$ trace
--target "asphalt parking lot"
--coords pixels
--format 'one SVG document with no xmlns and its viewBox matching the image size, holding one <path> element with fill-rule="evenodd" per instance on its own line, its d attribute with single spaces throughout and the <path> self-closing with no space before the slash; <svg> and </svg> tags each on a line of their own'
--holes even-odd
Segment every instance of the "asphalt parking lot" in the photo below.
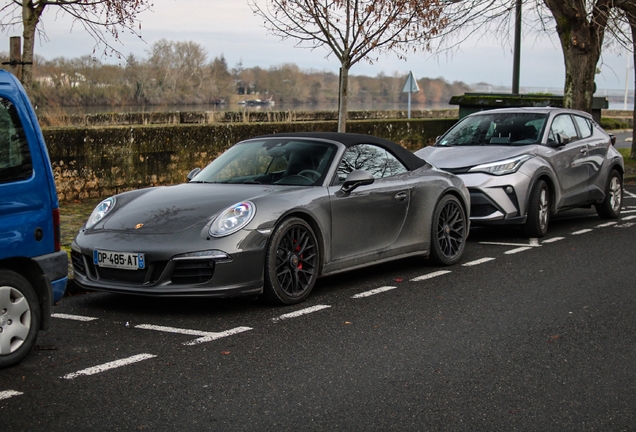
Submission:
<svg viewBox="0 0 636 432">
<path fill-rule="evenodd" d="M 0 372 L 0 429 L 5 430 L 274 430 L 630 430 L 636 420 L 635 352 L 636 299 L 632 269 L 636 254 L 636 185 L 627 185 L 622 218 L 614 221 L 600 220 L 592 209 L 566 212 L 553 220 L 547 237 L 540 240 L 521 238 L 516 230 L 474 229 L 462 264 L 442 269 L 413 258 L 321 279 L 309 301 L 293 307 L 273 307 L 249 300 L 157 299 L 94 293 L 64 298 L 56 308 L 52 329 L 41 334 L 36 348 L 21 365 Z"/>
</svg>

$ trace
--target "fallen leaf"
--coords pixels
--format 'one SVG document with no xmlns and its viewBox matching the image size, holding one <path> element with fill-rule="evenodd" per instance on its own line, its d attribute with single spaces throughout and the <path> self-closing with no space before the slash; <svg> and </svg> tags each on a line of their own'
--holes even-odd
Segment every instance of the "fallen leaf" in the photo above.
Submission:
<svg viewBox="0 0 636 432">
<path fill-rule="evenodd" d="M 232 352 L 228 351 L 224 351 L 220 353 L 223 355 L 228 355 Z"/>
</svg>

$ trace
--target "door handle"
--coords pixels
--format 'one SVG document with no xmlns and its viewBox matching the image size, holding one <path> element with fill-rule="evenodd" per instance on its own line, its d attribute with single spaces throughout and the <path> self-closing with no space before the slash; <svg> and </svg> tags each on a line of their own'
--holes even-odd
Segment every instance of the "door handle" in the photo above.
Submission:
<svg viewBox="0 0 636 432">
<path fill-rule="evenodd" d="M 403 192 L 398 192 L 394 197 L 395 200 L 399 202 L 402 202 L 408 199 L 408 195 L 406 192 L 402 191 Z"/>
<path fill-rule="evenodd" d="M 587 148 L 582 148 L 580 151 L 581 154 L 583 154 L 587 153 Z"/>
</svg>

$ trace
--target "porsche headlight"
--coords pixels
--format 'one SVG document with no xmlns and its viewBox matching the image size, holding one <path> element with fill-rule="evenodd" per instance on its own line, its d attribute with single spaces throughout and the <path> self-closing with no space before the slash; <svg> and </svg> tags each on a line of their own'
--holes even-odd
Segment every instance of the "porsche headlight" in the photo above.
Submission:
<svg viewBox="0 0 636 432">
<path fill-rule="evenodd" d="M 532 155 L 528 155 L 526 154 L 513 158 L 495 162 L 479 165 L 472 168 L 467 172 L 482 172 L 498 176 L 503 175 L 510 174 L 516 172 L 523 163 L 533 157 Z"/>
<path fill-rule="evenodd" d="M 253 218 L 256 212 L 256 207 L 251 201 L 245 201 L 233 205 L 220 213 L 219 215 L 212 223 L 209 230 L 209 234 L 213 237 L 223 237 L 234 233 L 245 227 Z"/>
<path fill-rule="evenodd" d="M 85 227 L 87 229 L 92 227 L 104 218 L 112 209 L 115 205 L 116 201 L 114 197 L 111 197 L 104 200 L 97 205 L 86 222 Z"/>
</svg>

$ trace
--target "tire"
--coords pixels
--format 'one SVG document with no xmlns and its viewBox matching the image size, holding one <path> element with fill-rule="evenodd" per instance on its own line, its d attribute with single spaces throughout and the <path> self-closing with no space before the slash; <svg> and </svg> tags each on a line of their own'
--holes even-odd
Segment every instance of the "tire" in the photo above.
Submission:
<svg viewBox="0 0 636 432">
<path fill-rule="evenodd" d="M 309 296 L 317 280 L 320 257 L 319 246 L 312 228 L 303 219 L 293 217 L 284 220 L 276 227 L 268 245 L 265 262 L 265 277 L 264 298 L 271 303 L 290 305 L 302 302 Z"/>
<path fill-rule="evenodd" d="M 455 196 L 449 195 L 445 195 L 439 201 L 434 211 L 433 216 L 431 238 L 430 258 L 435 264 L 448 266 L 456 263 L 461 259 L 465 246 L 468 233 L 466 213 L 460 202 Z"/>
<path fill-rule="evenodd" d="M 601 218 L 608 219 L 615 219 L 620 216 L 623 197 L 623 181 L 622 177 L 618 171 L 613 170 L 608 178 L 605 193 L 605 198 L 603 202 L 595 206 L 598 214 Z"/>
<path fill-rule="evenodd" d="M 29 353 L 36 341 L 41 319 L 38 301 L 34 289 L 27 280 L 15 272 L 8 270 L 0 270 L 0 369 L 16 365 Z"/>
<path fill-rule="evenodd" d="M 531 193 L 527 214 L 527 219 L 523 227 L 523 234 L 532 238 L 543 238 L 547 233 L 550 216 L 550 195 L 548 187 L 544 180 L 538 180 Z"/>
</svg>

